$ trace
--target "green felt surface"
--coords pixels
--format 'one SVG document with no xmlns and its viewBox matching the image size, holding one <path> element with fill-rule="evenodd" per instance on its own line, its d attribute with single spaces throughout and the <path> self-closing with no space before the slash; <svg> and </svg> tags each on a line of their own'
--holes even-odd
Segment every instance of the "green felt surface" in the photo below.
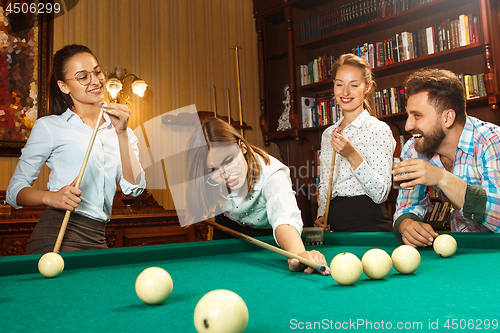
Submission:
<svg viewBox="0 0 500 333">
<path fill-rule="evenodd" d="M 494 235 L 455 235 L 460 247 L 452 258 L 441 258 L 430 248 L 420 250 L 422 262 L 418 271 L 411 275 L 400 275 L 394 269 L 386 279 L 378 281 L 368 279 L 364 274 L 354 286 L 340 286 L 330 277 L 289 272 L 285 259 L 273 252 L 262 250 L 239 240 L 95 251 L 62 254 L 67 267 L 59 277 L 48 280 L 35 271 L 39 256 L 0 258 L 0 293 L 0 331 L 47 332 L 194 332 L 193 312 L 197 302 L 206 293 L 215 289 L 229 289 L 240 295 L 248 306 L 250 317 L 247 332 L 340 331 L 358 330 L 365 331 L 381 331 L 382 321 L 386 331 L 389 323 L 394 331 L 398 322 L 414 328 L 399 331 L 431 331 L 428 326 L 438 320 L 440 331 L 465 331 L 444 328 L 445 320 L 456 320 L 457 325 L 466 320 L 474 320 L 474 325 L 479 325 L 479 320 L 500 320 L 497 303 L 500 298 L 498 279 L 500 271 L 500 243 Z M 339 252 L 352 252 L 360 258 L 367 250 L 376 247 L 386 250 L 389 254 L 399 245 L 390 234 L 368 234 L 327 234 L 324 246 L 311 247 L 323 252 L 329 262 Z M 174 282 L 173 293 L 163 305 L 150 306 L 141 302 L 135 293 L 135 280 L 142 270 L 152 266 L 162 267 L 170 273 Z M 317 330 L 308 329 L 316 323 Z"/>
</svg>

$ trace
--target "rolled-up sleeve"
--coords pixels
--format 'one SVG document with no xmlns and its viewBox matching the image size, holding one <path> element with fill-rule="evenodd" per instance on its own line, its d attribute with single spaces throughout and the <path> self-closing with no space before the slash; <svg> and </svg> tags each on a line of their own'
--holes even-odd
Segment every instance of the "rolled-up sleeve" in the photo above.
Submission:
<svg viewBox="0 0 500 333">
<path fill-rule="evenodd" d="M 22 153 L 16 168 L 6 191 L 6 201 L 13 207 L 18 209 L 23 207 L 17 204 L 17 196 L 22 189 L 27 187 L 31 187 L 38 176 L 42 167 L 51 154 L 53 142 L 50 132 L 43 122 L 37 121 L 32 129 L 30 136 L 24 148 L 22 148 Z"/>
<path fill-rule="evenodd" d="M 123 174 L 120 180 L 120 186 L 123 192 L 123 193 L 136 197 L 142 193 L 146 187 L 146 182 L 145 173 L 141 165 L 141 169 L 140 178 L 138 184 L 134 185 L 130 183 L 124 179 Z M 129 127 L 128 130 L 129 142 L 136 157 L 139 162 L 139 155 L 138 140 L 136 136 Z"/>
</svg>

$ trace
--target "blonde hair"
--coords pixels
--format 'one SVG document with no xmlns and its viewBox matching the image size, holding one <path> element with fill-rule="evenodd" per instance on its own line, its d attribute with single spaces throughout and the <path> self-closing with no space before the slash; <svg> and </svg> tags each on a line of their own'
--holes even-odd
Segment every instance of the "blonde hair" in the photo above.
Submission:
<svg viewBox="0 0 500 333">
<path fill-rule="evenodd" d="M 215 208 L 217 204 L 216 198 L 220 190 L 216 187 L 206 187 L 206 180 L 207 178 L 206 169 L 207 160 L 210 149 L 218 143 L 231 143 L 239 145 L 240 149 L 246 148 L 246 152 L 244 156 L 248 166 L 248 170 L 246 178 L 247 190 L 250 191 L 259 177 L 261 172 L 261 166 L 257 154 L 263 158 L 266 165 L 270 164 L 269 156 L 261 149 L 249 143 L 228 123 L 217 118 L 209 118 L 202 124 L 201 129 L 197 129 L 192 135 L 188 143 L 187 160 L 187 171 L 190 181 L 190 185 L 187 191 L 187 202 L 193 202 L 191 209 L 187 209 L 186 216 L 187 223 L 191 223 L 199 221 L 203 219 L 205 214 Z"/>
<path fill-rule="evenodd" d="M 351 53 L 343 55 L 336 61 L 332 67 L 332 77 L 335 79 L 338 68 L 344 65 L 349 65 L 361 69 L 365 80 L 365 83 L 368 87 L 371 84 L 370 90 L 365 94 L 363 106 L 372 116 L 376 116 L 375 99 L 376 82 L 373 77 L 374 76 L 372 72 L 369 64 L 366 60 Z"/>
</svg>

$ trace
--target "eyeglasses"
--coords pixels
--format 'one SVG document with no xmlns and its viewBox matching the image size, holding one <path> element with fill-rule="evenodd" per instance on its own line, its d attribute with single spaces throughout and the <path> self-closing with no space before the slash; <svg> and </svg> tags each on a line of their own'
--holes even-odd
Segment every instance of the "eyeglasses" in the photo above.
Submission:
<svg viewBox="0 0 500 333">
<path fill-rule="evenodd" d="M 93 73 L 95 77 L 100 80 L 104 80 L 105 76 L 100 67 L 97 67 L 97 68 L 90 72 L 85 70 L 80 72 L 73 78 L 67 79 L 70 80 L 77 80 L 82 86 L 86 86 L 90 84 L 92 80 L 92 75 Z"/>
<path fill-rule="evenodd" d="M 240 161 L 238 157 L 238 160 L 231 163 L 225 166 L 222 166 L 218 169 L 221 170 L 222 168 L 222 172 L 217 173 L 215 172 L 210 173 L 206 181 L 207 184 L 211 186 L 218 186 L 222 183 L 224 179 L 226 179 L 230 176 L 238 174 L 240 171 Z M 224 174 L 225 176 L 222 175 Z"/>
</svg>

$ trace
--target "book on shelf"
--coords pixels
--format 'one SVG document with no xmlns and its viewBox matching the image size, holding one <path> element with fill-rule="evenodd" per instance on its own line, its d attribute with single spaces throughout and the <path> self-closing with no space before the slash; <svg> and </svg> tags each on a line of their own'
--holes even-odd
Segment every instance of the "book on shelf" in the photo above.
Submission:
<svg viewBox="0 0 500 333">
<path fill-rule="evenodd" d="M 312 115 L 313 117 L 312 109 L 314 105 L 314 98 L 304 97 L 302 97 L 301 100 L 302 121 L 302 127 L 305 128 L 313 127 L 313 122 Z"/>
<path fill-rule="evenodd" d="M 483 97 L 486 96 L 487 96 L 487 94 L 484 83 L 484 75 L 482 72 L 481 74 L 477 74 L 477 78 L 478 86 L 479 96 Z"/>
<path fill-rule="evenodd" d="M 374 44 L 370 43 L 369 45 L 368 43 L 368 61 L 370 65 L 370 68 L 373 69 L 375 68 L 375 55 Z"/>
<path fill-rule="evenodd" d="M 377 116 L 381 116 L 400 113 L 406 112 L 406 103 L 405 90 L 403 86 L 393 87 L 384 89 L 380 91 L 375 91 L 375 102 L 376 112 Z"/>
<path fill-rule="evenodd" d="M 336 101 L 335 96 L 330 94 L 324 95 L 320 94 L 314 98 L 310 97 L 301 97 L 302 113 L 302 128 L 317 127 L 319 126 L 330 125 L 339 120 L 341 116 L 341 111 Z"/>
<path fill-rule="evenodd" d="M 428 208 L 424 217 L 424 220 L 437 230 L 449 230 L 449 220 L 452 207 L 451 203 L 444 201 L 433 199 Z"/>
<path fill-rule="evenodd" d="M 372 69 L 400 62 L 427 55 L 430 55 L 447 50 L 468 45 L 479 41 L 479 25 L 477 17 L 471 14 L 466 15 L 461 15 L 456 19 L 452 20 L 448 19 L 442 22 L 437 22 L 430 26 L 422 28 L 414 32 L 405 31 L 392 35 L 381 41 L 367 42 L 360 45 L 354 45 L 351 50 L 352 53 L 366 59 Z M 307 84 L 305 78 L 301 84 L 304 85 L 323 81 L 331 78 L 331 67 L 340 54 L 337 55 L 321 56 L 312 60 L 308 63 L 309 71 Z"/>
<path fill-rule="evenodd" d="M 475 74 L 461 73 L 457 73 L 455 74 L 460 81 L 464 87 L 466 99 L 469 100 L 487 96 L 486 90 L 484 84 L 484 73 Z"/>
<path fill-rule="evenodd" d="M 356 0 L 342 5 L 338 8 L 319 15 L 315 15 L 299 21 L 300 33 L 300 41 L 303 42 L 323 36 L 335 33 L 337 31 L 347 29 L 398 13 L 432 1 L 434 0 Z"/>
</svg>

